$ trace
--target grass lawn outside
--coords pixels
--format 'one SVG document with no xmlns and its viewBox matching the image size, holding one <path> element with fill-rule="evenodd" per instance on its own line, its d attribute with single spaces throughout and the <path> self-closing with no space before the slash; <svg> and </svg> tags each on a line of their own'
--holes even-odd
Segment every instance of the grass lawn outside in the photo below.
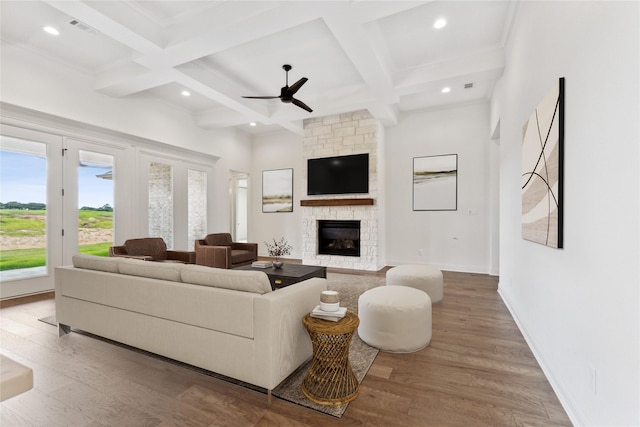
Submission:
<svg viewBox="0 0 640 427">
<path fill-rule="evenodd" d="M 46 244 L 46 210 L 0 209 L 0 237 L 19 241 L 33 239 L 40 242 L 41 247 Z M 6 249 L 0 246 L 0 271 L 46 266 L 46 251 L 45 247 L 24 248 L 23 244 L 23 248 L 13 249 Z M 82 234 L 82 230 L 106 231 L 113 228 L 113 213 L 108 211 L 78 210 L 78 227 Z M 90 243 L 80 244 L 78 249 L 79 253 L 101 256 L 108 256 L 109 247 L 113 245 L 111 241 L 95 243 L 95 239 Z"/>
<path fill-rule="evenodd" d="M 30 210 L 8 209 L 2 209 L 0 212 L 0 233 L 4 236 L 33 236 L 44 235 L 46 231 L 45 217 L 47 212 L 43 210 Z"/>
<path fill-rule="evenodd" d="M 45 248 L 33 248 L 31 249 L 18 249 L 14 250 L 0 251 L 0 271 L 38 267 L 46 265 L 46 252 Z M 113 244 L 110 242 L 79 246 L 79 253 L 100 256 L 108 256 L 109 248 Z"/>
</svg>

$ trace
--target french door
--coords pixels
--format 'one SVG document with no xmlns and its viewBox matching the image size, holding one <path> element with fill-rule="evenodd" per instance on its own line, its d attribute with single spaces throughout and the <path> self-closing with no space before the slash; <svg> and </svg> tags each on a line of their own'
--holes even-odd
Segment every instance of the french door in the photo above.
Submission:
<svg viewBox="0 0 640 427">
<path fill-rule="evenodd" d="M 0 295 L 2 299 L 52 290 L 54 286 L 54 267 L 71 263 L 72 255 L 79 252 L 106 256 L 117 232 L 126 233 L 127 218 L 116 214 L 116 207 L 126 206 L 127 201 L 121 188 L 125 177 L 130 174 L 125 165 L 124 148 L 115 145 L 90 142 L 4 124 L 0 130 L 0 183 L 2 190 L 0 194 Z"/>
<path fill-rule="evenodd" d="M 89 142 L 72 138 L 66 138 L 63 165 L 64 188 L 63 227 L 64 233 L 63 246 L 65 263 L 70 263 L 73 254 L 80 253 L 102 256 L 108 256 L 108 250 L 119 237 L 129 235 L 131 219 L 126 213 L 131 210 L 125 208 L 130 205 L 129 197 L 131 192 L 127 190 L 127 182 L 131 182 L 126 152 L 128 148 L 111 143 Z"/>
</svg>

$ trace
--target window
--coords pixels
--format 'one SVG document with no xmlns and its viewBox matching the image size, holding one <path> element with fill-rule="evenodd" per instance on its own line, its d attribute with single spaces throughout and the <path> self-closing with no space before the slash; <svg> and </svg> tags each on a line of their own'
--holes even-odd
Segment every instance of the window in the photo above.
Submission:
<svg viewBox="0 0 640 427">
<path fill-rule="evenodd" d="M 202 239 L 207 233 L 207 173 L 203 171 L 188 169 L 187 174 L 188 198 L 188 245 L 192 248 L 196 239 Z"/>
<path fill-rule="evenodd" d="M 168 248 L 173 248 L 173 166 L 165 164 L 150 162 L 148 172 L 148 193 L 149 197 L 148 212 L 149 236 L 154 237 L 162 237 Z"/>
</svg>

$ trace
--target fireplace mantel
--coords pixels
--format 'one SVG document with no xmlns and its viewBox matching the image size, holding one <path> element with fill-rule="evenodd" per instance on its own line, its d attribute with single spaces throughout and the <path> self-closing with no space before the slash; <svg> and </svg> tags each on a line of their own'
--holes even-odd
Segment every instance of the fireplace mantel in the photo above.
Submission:
<svg viewBox="0 0 640 427">
<path fill-rule="evenodd" d="M 368 205 L 374 205 L 374 198 L 343 198 L 341 199 L 315 199 L 301 200 L 300 203 L 301 206 L 313 207 L 318 206 L 345 206 Z"/>
</svg>

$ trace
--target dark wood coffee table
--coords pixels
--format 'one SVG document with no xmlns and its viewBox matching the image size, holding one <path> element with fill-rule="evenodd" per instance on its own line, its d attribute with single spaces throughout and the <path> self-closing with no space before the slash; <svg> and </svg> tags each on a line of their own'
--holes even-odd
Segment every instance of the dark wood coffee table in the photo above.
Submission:
<svg viewBox="0 0 640 427">
<path fill-rule="evenodd" d="M 234 268 L 235 270 L 256 271 L 262 271 L 268 275 L 273 291 L 274 290 L 288 286 L 292 284 L 300 282 L 313 277 L 326 278 L 326 267 L 322 266 L 312 266 L 300 264 L 287 264 L 285 263 L 282 268 L 277 269 L 273 267 L 265 268 L 257 268 L 247 265 Z"/>
</svg>

